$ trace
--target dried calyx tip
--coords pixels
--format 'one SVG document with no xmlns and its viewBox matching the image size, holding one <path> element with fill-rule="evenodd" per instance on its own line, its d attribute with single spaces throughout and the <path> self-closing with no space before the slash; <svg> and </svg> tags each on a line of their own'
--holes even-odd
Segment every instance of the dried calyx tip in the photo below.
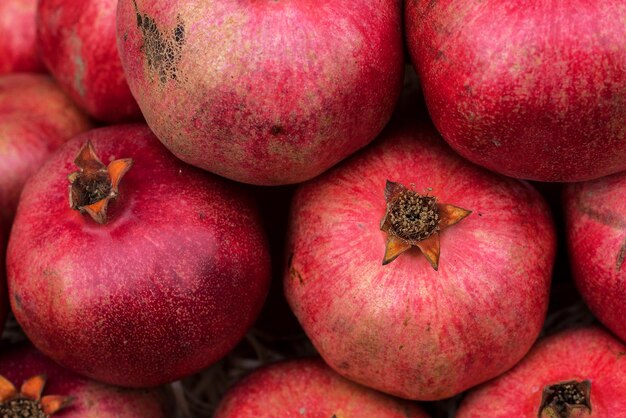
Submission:
<svg viewBox="0 0 626 418">
<path fill-rule="evenodd" d="M 117 197 L 119 184 L 123 176 L 132 166 L 133 160 L 129 158 L 114 160 L 106 167 L 101 161 L 96 154 L 92 144 L 89 140 L 81 149 L 73 162 L 79 167 L 79 171 L 71 173 L 68 177 L 70 182 L 69 193 L 70 207 L 83 213 L 88 213 L 99 225 L 107 222 L 107 209 L 109 201 Z"/>
<path fill-rule="evenodd" d="M 55 395 L 50 395 L 42 396 L 43 391 L 46 381 L 45 375 L 36 375 L 26 380 L 21 387 L 19 393 L 12 382 L 0 375 L 0 417 L 17 418 L 29 417 L 34 418 L 46 418 L 71 404 L 74 398 L 70 397 Z"/>
<path fill-rule="evenodd" d="M 538 418 L 569 418 L 574 416 L 575 411 L 585 410 L 590 413 L 591 411 L 591 398 L 590 400 L 591 382 L 588 380 L 581 381 L 573 380 L 546 386 L 543 391 L 542 399 L 538 414 Z"/>
</svg>

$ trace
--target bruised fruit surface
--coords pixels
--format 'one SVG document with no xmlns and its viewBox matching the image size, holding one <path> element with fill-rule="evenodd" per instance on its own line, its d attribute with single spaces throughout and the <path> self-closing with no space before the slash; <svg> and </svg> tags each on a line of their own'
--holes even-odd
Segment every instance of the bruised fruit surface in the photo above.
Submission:
<svg viewBox="0 0 626 418">
<path fill-rule="evenodd" d="M 241 381 L 224 396 L 214 418 L 272 418 L 276 417 L 337 418 L 365 417 L 388 418 L 428 418 L 426 414 L 416 405 L 403 400 L 396 399 L 346 380 L 337 374 L 319 359 L 304 359 L 270 365 L 256 371 Z"/>
<path fill-rule="evenodd" d="M 551 272 L 555 250 L 555 234 L 548 209 L 538 193 L 526 183 L 496 175 L 466 162 L 448 149 L 430 125 L 425 122 L 408 121 L 390 127 L 374 146 L 335 169 L 299 187 L 292 204 L 288 247 L 289 259 L 284 281 L 287 299 L 307 334 L 325 361 L 340 374 L 361 384 L 401 397 L 420 400 L 444 399 L 494 377 L 510 368 L 525 355 L 537 337 L 546 313 Z M 434 197 L 440 209 L 455 206 L 471 213 L 455 224 L 450 224 L 418 242 L 390 239 L 382 220 L 388 210 L 387 181 L 398 183 L 419 194 Z M 428 212 L 414 210 L 406 203 L 401 219 L 410 223 L 422 219 L 430 222 Z M 444 210 L 437 213 L 439 223 L 448 218 Z M 389 252 L 398 257 L 388 261 Z"/>
<path fill-rule="evenodd" d="M 15 316 L 30 339 L 41 351 L 66 367 L 98 380 L 123 386 L 151 386 L 174 380 L 208 366 L 223 356 L 240 340 L 259 312 L 267 291 L 269 276 L 269 258 L 266 240 L 255 207 L 241 186 L 184 164 L 165 149 L 145 125 L 119 125 L 88 132 L 73 139 L 54 155 L 30 181 L 24 190 L 15 220 L 7 254 L 7 268 L 10 299 Z M 134 164 L 121 180 L 118 196 L 109 203 L 106 224 L 98 224 L 85 213 L 71 209 L 68 200 L 68 174 L 78 171 L 74 161 L 79 151 L 89 139 L 102 163 L 109 164 L 119 159 L 133 158 Z"/>
<path fill-rule="evenodd" d="M 486 417 L 499 418 L 522 417 L 557 418 L 622 418 L 626 417 L 626 346 L 606 331 L 599 328 L 572 329 L 549 337 L 539 342 L 517 366 L 502 376 L 477 388 L 464 399 L 456 416 L 460 418 L 481 418 Z M 552 415 L 546 405 L 551 406 L 557 413 Z M 550 395 L 560 385 L 556 398 Z M 585 385 L 591 386 L 585 389 Z"/>
<path fill-rule="evenodd" d="M 37 4 L 37 0 L 1 0 L 0 5 L 0 74 L 24 72 L 43 72 L 45 69 L 39 57 L 36 45 L 36 21 L 35 17 Z"/>
<path fill-rule="evenodd" d="M 22 187 L 29 176 L 38 170 L 45 160 L 54 150 L 71 137 L 90 128 L 91 124 L 87 118 L 63 92 L 57 84 L 48 76 L 31 74 L 16 74 L 0 76 L 0 222 L 8 223 L 12 219 Z"/>
<path fill-rule="evenodd" d="M 302 2 L 276 1 L 237 2 L 218 0 L 190 2 L 171 0 L 156 3 L 143 0 L 120 0 L 118 8 L 118 44 L 127 79 L 149 125 L 162 142 L 178 157 L 191 164 L 241 182 L 268 185 L 295 183 L 315 176 L 373 140 L 389 119 L 401 89 L 404 60 L 401 35 L 401 1 L 354 0 L 348 8 L 344 3 L 321 0 Z"/>
<path fill-rule="evenodd" d="M 493 170 L 514 177 L 545 181 L 583 181 L 626 170 L 626 3 L 622 0 L 572 0 L 556 2 L 547 0 L 528 2 L 524 0 L 406 0 L 405 7 L 407 45 L 421 81 L 429 112 L 437 128 L 452 147 L 467 159 Z"/>
<path fill-rule="evenodd" d="M 95 118 L 109 123 L 141 119 L 141 112 L 131 93 L 125 78 L 117 49 L 115 28 L 117 0 L 42 0 L 38 2 L 37 15 L 38 44 L 44 63 L 64 90 L 84 109 Z"/>
<path fill-rule="evenodd" d="M 43 395 L 54 395 L 73 398 L 69 405 L 54 414 L 54 418 L 164 418 L 168 416 L 165 410 L 165 400 L 164 393 L 159 390 L 137 390 L 123 389 L 103 384 L 87 379 L 59 366 L 29 345 L 21 344 L 0 355 L 0 375 L 12 382 L 18 388 L 27 379 L 42 374 L 46 376 Z"/>
<path fill-rule="evenodd" d="M 567 222 L 567 241 L 570 262 L 574 279 L 581 294 L 595 316 L 607 327 L 626 342 L 626 324 L 624 320 L 624 306 L 626 306 L 626 251 L 626 172 L 591 181 L 569 185 L 565 192 L 564 203 Z"/>
</svg>

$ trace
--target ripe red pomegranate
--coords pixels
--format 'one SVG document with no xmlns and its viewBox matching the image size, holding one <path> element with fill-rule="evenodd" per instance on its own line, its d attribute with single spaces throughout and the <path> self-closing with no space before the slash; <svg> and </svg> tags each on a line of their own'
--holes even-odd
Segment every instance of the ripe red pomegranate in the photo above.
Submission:
<svg viewBox="0 0 626 418">
<path fill-rule="evenodd" d="M 404 61 L 401 30 L 401 2 L 397 0 L 378 2 L 360 0 L 351 2 L 349 8 L 342 2 L 323 0 L 303 2 L 276 1 L 254 2 L 166 0 L 157 3 L 144 0 L 120 0 L 118 8 L 118 44 L 127 79 L 149 125 L 162 142 L 178 157 L 189 163 L 238 181 L 264 185 L 296 183 L 314 177 L 373 140 L 389 119 L 401 88 Z"/>
<path fill-rule="evenodd" d="M 12 382 L 17 392 L 22 383 L 36 376 L 45 375 L 45 379 L 30 380 L 40 390 L 41 384 L 45 383 L 41 400 L 28 399 L 10 405 L 10 401 L 0 403 L 0 412 L 6 414 L 12 411 L 15 415 L 1 415 L 12 417 L 40 417 L 41 415 L 27 415 L 26 412 L 33 407 L 37 408 L 39 403 L 48 404 L 58 399 L 50 399 L 50 395 L 57 396 L 67 402 L 54 416 L 66 418 L 166 418 L 166 413 L 164 393 L 159 390 L 131 390 L 108 386 L 79 376 L 59 366 L 45 357 L 30 345 L 19 345 L 0 355 L 0 374 L 7 380 L 0 383 L 0 387 L 5 388 Z"/>
<path fill-rule="evenodd" d="M 37 4 L 37 0 L 2 0 L 0 3 L 0 35 L 2 39 L 0 43 L 0 74 L 19 72 L 43 72 L 45 69 L 39 57 L 36 47 L 36 32 L 35 15 Z"/>
<path fill-rule="evenodd" d="M 555 233 L 546 204 L 528 184 L 496 175 L 466 162 L 449 150 L 429 124 L 412 122 L 392 127 L 373 147 L 343 165 L 301 186 L 293 200 L 288 247 L 290 258 L 284 283 L 287 299 L 310 339 L 328 364 L 340 374 L 359 383 L 401 397 L 423 400 L 443 399 L 499 375 L 521 359 L 537 338 L 546 313 L 551 270 L 555 251 Z"/>
<path fill-rule="evenodd" d="M 584 328 L 562 332 L 540 341 L 517 366 L 505 374 L 473 391 L 464 399 L 456 416 L 458 418 L 500 418 L 519 417 L 564 418 L 594 417 L 601 418 L 626 418 L 626 346 L 604 330 L 597 328 Z"/>
<path fill-rule="evenodd" d="M 543 0 L 530 2 L 520 0 L 407 0 L 405 4 L 406 33 L 410 54 L 419 74 L 430 114 L 436 126 L 448 143 L 463 156 L 492 170 L 514 177 L 546 181 L 581 181 L 600 177 L 626 169 L 626 24 L 626 7 L 622 0 L 589 1 L 579 0 L 556 2 Z"/>
<path fill-rule="evenodd" d="M 580 292 L 593 313 L 600 321 L 624 341 L 626 341 L 626 326 L 624 319 L 623 308 L 626 304 L 626 288 L 623 284 L 626 280 L 626 172 L 592 181 L 568 185 L 565 191 L 564 203 L 567 223 L 567 241 L 573 277 Z"/>
<path fill-rule="evenodd" d="M 0 223 L 9 223 L 17 206 L 20 192 L 27 178 L 36 171 L 48 156 L 54 150 L 69 138 L 90 128 L 91 125 L 87 118 L 61 90 L 49 76 L 30 74 L 16 74 L 0 76 Z"/>
<path fill-rule="evenodd" d="M 303 359 L 273 364 L 257 370 L 242 380 L 225 395 L 213 418 L 266 418 L 284 416 L 310 418 L 337 418 L 360 417 L 393 418 L 427 418 L 427 414 L 414 404 L 393 398 L 351 382 L 338 375 L 319 359 Z"/>
<path fill-rule="evenodd" d="M 221 358 L 240 340 L 259 312 L 268 288 L 269 260 L 267 245 L 255 208 L 239 186 L 184 164 L 165 149 L 145 125 L 120 125 L 91 131 L 74 138 L 55 154 L 28 183 L 22 193 L 7 252 L 7 269 L 10 301 L 17 320 L 36 347 L 65 367 L 103 382 L 134 387 L 158 385 L 198 371 Z M 78 212 L 68 206 L 68 173 L 71 182 L 70 203 Z"/>
<path fill-rule="evenodd" d="M 37 29 L 38 43 L 44 63 L 65 91 L 84 109 L 95 118 L 107 122 L 116 122 L 141 119 L 141 112 L 131 93 L 125 78 L 117 49 L 115 28 L 117 0 L 40 0 L 37 9 Z"/>
</svg>

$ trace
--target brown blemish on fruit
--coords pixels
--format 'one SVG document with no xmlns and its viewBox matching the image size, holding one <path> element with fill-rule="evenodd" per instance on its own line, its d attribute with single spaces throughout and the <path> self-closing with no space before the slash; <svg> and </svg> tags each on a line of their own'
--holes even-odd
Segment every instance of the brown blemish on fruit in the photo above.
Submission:
<svg viewBox="0 0 626 418">
<path fill-rule="evenodd" d="M 270 134 L 274 136 L 281 135 L 279 134 L 283 133 L 283 129 L 282 126 L 278 125 L 273 125 L 270 129 Z"/>
<path fill-rule="evenodd" d="M 185 24 L 178 15 L 177 18 L 177 24 L 170 35 L 158 28 L 154 19 L 146 14 L 142 15 L 138 8 L 136 1 L 133 2 L 136 14 L 137 26 L 142 31 L 143 44 L 140 49 L 145 55 L 149 69 L 157 76 L 161 84 L 165 84 L 168 79 L 175 80 L 180 80 L 180 76 L 178 66 L 181 60 L 182 48 L 185 43 Z"/>
<path fill-rule="evenodd" d="M 301 285 L 304 284 L 304 280 L 300 272 L 294 268 L 292 267 L 289 269 L 290 279 L 293 280 L 297 278 L 299 282 Z"/>
<path fill-rule="evenodd" d="M 626 236 L 620 248 L 620 250 L 617 257 L 616 266 L 616 271 L 620 271 L 625 259 L 626 259 Z"/>
<path fill-rule="evenodd" d="M 551 385 L 547 385 L 543 390 L 542 399 L 538 413 L 538 418 L 568 418 L 574 416 L 574 413 L 583 410 L 591 413 L 591 401 L 590 397 L 591 383 L 589 380 L 581 381 L 572 380 Z"/>
</svg>

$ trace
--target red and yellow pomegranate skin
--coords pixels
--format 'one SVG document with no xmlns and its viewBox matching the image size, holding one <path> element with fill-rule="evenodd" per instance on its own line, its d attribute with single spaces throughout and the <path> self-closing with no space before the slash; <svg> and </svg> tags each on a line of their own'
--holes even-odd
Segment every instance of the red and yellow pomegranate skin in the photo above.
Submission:
<svg viewBox="0 0 626 418">
<path fill-rule="evenodd" d="M 9 73 L 28 72 L 44 72 L 45 68 L 39 57 L 36 45 L 36 21 L 35 17 L 37 4 L 37 0 L 1 0 L 0 5 L 0 35 L 2 39 L 0 43 L 0 75 Z"/>
<path fill-rule="evenodd" d="M 174 154 L 188 163 L 237 181 L 262 185 L 275 185 L 295 183 L 314 177 L 373 140 L 389 119 L 401 89 L 404 60 L 401 29 L 401 1 L 357 0 L 349 4 L 327 0 L 301 2 L 279 1 L 239 1 L 205 0 L 193 2 L 174 0 L 155 2 L 144 0 L 121 0 L 118 7 L 117 34 L 120 54 L 129 85 L 151 129 Z"/>
<path fill-rule="evenodd" d="M 594 315 L 608 328 L 626 342 L 626 324 L 624 320 L 624 310 L 626 300 L 626 171 L 592 181 L 572 184 L 566 188 L 563 201 L 567 223 L 567 242 L 572 273 L 578 289 Z"/>
<path fill-rule="evenodd" d="M 13 217 L 22 188 L 28 177 L 38 170 L 40 166 L 52 152 L 71 137 L 90 128 L 91 124 L 87 117 L 71 100 L 50 77 L 37 74 L 12 74 L 0 76 L 0 222 L 9 223 Z"/>
<path fill-rule="evenodd" d="M 146 387 L 172 381 L 206 367 L 225 355 L 243 336 L 260 311 L 269 283 L 269 255 L 265 236 L 252 201 L 238 185 L 184 164 L 165 149 L 145 125 L 116 125 L 91 131 L 73 139 L 54 155 L 30 181 L 24 190 L 13 226 L 7 254 L 7 267 L 10 301 L 17 320 L 36 347 L 63 366 L 94 379 L 121 386 Z M 118 158 L 133 158 L 135 163 L 121 181 L 118 198 L 109 203 L 107 224 L 100 225 L 87 216 L 71 209 L 68 200 L 68 174 L 77 170 L 73 160 L 88 139 L 104 164 Z"/>
<path fill-rule="evenodd" d="M 142 390 L 134 390 L 115 387 L 89 380 L 61 367 L 43 355 L 29 344 L 22 344 L 14 347 L 0 355 L 0 373 L 18 387 L 27 379 L 35 375 L 45 374 L 47 378 L 43 394 L 48 395 L 72 396 L 74 398 L 70 405 L 54 414 L 54 418 L 167 418 L 166 401 L 163 391 L 158 389 Z"/>
<path fill-rule="evenodd" d="M 437 128 L 448 143 L 464 157 L 491 170 L 514 177 L 544 181 L 584 181 L 626 170 L 626 24 L 626 4 L 621 0 L 571 0 L 559 2 L 544 0 L 529 2 L 522 0 L 406 0 L 405 11 L 407 45 L 421 81 L 429 112 Z"/>
<path fill-rule="evenodd" d="M 517 366 L 505 374 L 483 385 L 471 392 L 463 401 L 457 413 L 457 418 L 482 418 L 537 417 L 541 405 L 543 388 L 548 385 L 574 380 L 580 381 L 591 380 L 591 413 L 576 416 L 599 418 L 626 418 L 626 346 L 602 328 L 589 327 L 585 328 L 568 330 L 541 340 Z"/>
<path fill-rule="evenodd" d="M 302 359 L 269 365 L 252 373 L 241 381 L 227 393 L 220 404 L 213 418 L 276 418 L 283 417 L 328 418 L 374 417 L 379 418 L 425 418 L 429 416 L 415 404 L 394 398 L 356 384 L 339 376 L 320 359 Z"/>
<path fill-rule="evenodd" d="M 503 373 L 523 357 L 537 338 L 546 313 L 551 272 L 555 250 L 555 233 L 549 211 L 539 194 L 526 183 L 496 175 L 466 162 L 448 149 L 429 123 L 412 121 L 392 126 L 371 148 L 331 171 L 299 187 L 292 204 L 288 247 L 289 261 L 284 281 L 286 297 L 308 336 L 326 362 L 341 375 L 362 384 L 396 396 L 419 400 L 434 400 L 449 397 Z M 441 250 L 438 271 L 434 270 L 423 255 L 414 247 L 387 265 L 382 265 L 386 235 L 379 227 L 386 208 L 384 192 L 387 179 L 436 197 L 438 201 L 473 211 L 467 218 L 439 233 Z"/>
<path fill-rule="evenodd" d="M 38 44 L 43 62 L 61 86 L 81 108 L 98 120 L 111 123 L 141 119 L 141 112 L 131 93 L 125 78 L 117 49 L 115 24 L 116 16 L 117 0 L 40 0 L 37 7 L 37 28 Z"/>
</svg>

